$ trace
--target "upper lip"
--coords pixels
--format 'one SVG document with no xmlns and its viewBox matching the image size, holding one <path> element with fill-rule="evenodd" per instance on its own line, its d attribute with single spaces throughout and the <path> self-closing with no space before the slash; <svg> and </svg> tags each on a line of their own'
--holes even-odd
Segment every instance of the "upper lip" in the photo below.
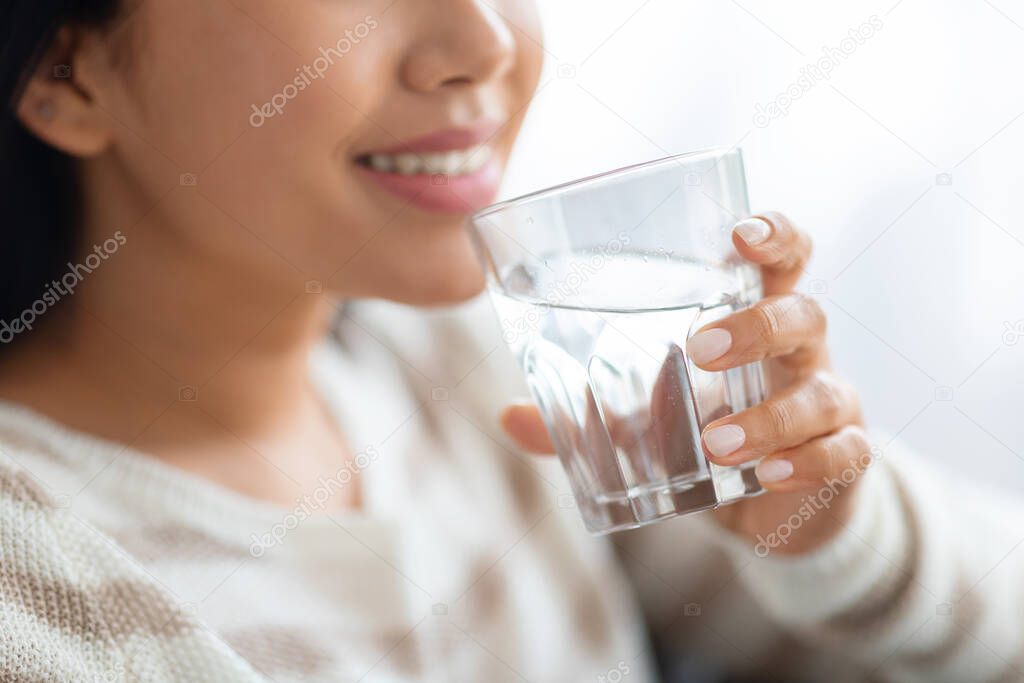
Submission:
<svg viewBox="0 0 1024 683">
<path fill-rule="evenodd" d="M 495 122 L 488 121 L 468 126 L 447 128 L 439 130 L 383 148 L 369 150 L 357 155 L 361 157 L 376 154 L 391 155 L 405 153 L 418 153 L 443 152 L 466 149 L 478 146 L 490 139 L 497 133 L 501 125 Z"/>
</svg>

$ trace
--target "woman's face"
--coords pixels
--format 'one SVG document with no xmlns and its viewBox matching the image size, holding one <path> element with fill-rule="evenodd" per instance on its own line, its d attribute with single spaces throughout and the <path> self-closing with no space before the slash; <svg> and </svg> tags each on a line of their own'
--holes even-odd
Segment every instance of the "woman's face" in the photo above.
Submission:
<svg viewBox="0 0 1024 683">
<path fill-rule="evenodd" d="M 327 289 L 345 296 L 385 298 L 415 304 L 445 303 L 477 294 L 483 280 L 464 229 L 465 215 L 491 202 L 527 105 L 537 83 L 542 54 L 535 8 L 524 0 L 141 0 L 124 22 L 131 32 L 130 63 L 99 97 L 116 131 L 106 154 L 118 163 L 85 163 L 86 173 L 118 169 L 143 198 L 157 205 L 161 223 L 182 244 L 200 247 L 252 272 L 322 282 Z"/>
</svg>

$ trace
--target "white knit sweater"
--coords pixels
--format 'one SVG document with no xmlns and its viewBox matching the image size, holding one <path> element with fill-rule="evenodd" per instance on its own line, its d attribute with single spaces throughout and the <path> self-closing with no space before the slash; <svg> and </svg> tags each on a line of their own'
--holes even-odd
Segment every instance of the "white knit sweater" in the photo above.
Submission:
<svg viewBox="0 0 1024 683">
<path fill-rule="evenodd" d="M 383 303 L 351 309 L 339 343 L 324 344 L 312 361 L 312 375 L 359 455 L 350 466 L 360 470 L 366 506 L 359 513 L 326 515 L 318 505 L 348 480 L 343 470 L 290 509 L 253 501 L 120 446 L 73 432 L 19 406 L 0 404 L 0 680 L 7 681 L 620 681 L 654 681 L 654 643 L 666 667 L 702 682 L 728 672 L 770 674 L 792 680 L 1016 680 L 1021 677 L 1024 549 L 1014 553 L 1021 512 L 1007 505 L 978 499 L 929 475 L 923 465 L 890 450 L 868 474 L 861 504 L 849 529 L 819 552 L 800 558 L 760 557 L 699 515 L 604 539 L 586 536 L 557 465 L 520 454 L 499 434 L 496 412 L 522 385 L 483 304 L 446 314 L 429 314 Z"/>
</svg>

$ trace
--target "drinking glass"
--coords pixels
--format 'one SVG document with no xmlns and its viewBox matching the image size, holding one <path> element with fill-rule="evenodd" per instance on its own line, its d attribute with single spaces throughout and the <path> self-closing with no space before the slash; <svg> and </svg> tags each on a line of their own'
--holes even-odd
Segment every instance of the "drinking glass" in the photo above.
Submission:
<svg viewBox="0 0 1024 683">
<path fill-rule="evenodd" d="M 595 533 L 615 532 L 728 503 L 761 493 L 751 462 L 737 467 L 721 467 L 707 461 L 701 445 L 701 429 L 711 421 L 763 401 L 766 387 L 759 362 L 713 374 L 696 367 L 686 355 L 686 340 L 705 325 L 750 305 L 763 296 L 759 270 L 738 257 L 731 239 L 731 226 L 749 214 L 743 158 L 740 149 L 713 149 L 669 157 L 572 182 L 491 206 L 472 216 L 469 227 L 487 276 L 488 289 L 500 319 L 504 338 L 523 367 L 529 388 L 565 470 L 587 529 Z"/>
</svg>

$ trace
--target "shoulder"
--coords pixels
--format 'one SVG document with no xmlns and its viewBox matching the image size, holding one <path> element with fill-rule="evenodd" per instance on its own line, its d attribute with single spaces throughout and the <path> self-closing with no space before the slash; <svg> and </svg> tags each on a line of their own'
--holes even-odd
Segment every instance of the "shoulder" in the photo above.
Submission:
<svg viewBox="0 0 1024 683">
<path fill-rule="evenodd" d="M 59 551 L 58 539 L 55 533 L 61 504 L 60 499 L 47 489 L 44 483 L 5 452 L 0 452 L 0 559 L 0 576 L 15 563 L 25 560 L 28 554 L 45 554 L 47 540 L 54 544 L 50 550 Z M 30 537 L 33 543 L 28 543 Z"/>
<path fill-rule="evenodd" d="M 0 626 L 5 634 L 0 640 L 0 681 L 12 675 L 34 680 L 115 680 L 140 678 L 155 681 L 185 680 L 196 666 L 212 675 L 208 680 L 248 681 L 257 679 L 249 667 L 201 623 L 110 539 L 77 516 L 33 477 L 33 473 L 0 453 Z M 144 644 L 126 652 L 125 643 Z M 150 665 L 163 662 L 155 670 Z"/>
</svg>

